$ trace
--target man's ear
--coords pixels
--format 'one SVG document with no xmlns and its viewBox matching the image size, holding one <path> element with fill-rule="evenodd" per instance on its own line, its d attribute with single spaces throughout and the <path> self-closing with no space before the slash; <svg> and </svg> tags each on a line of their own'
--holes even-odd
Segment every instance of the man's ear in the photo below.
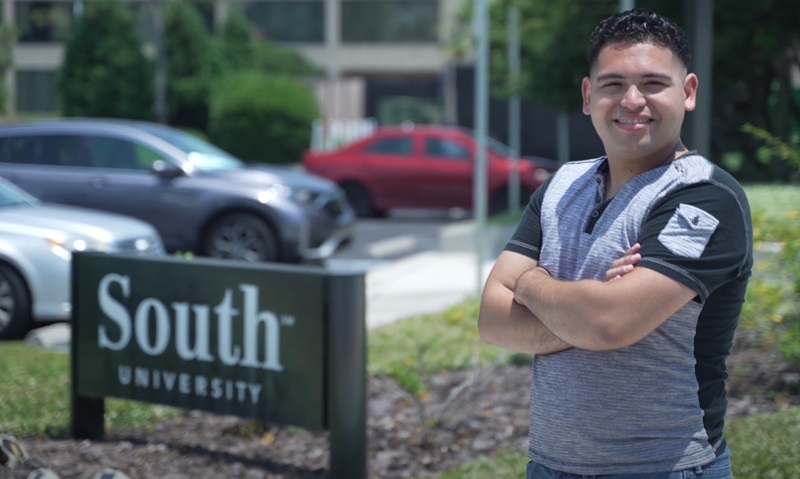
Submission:
<svg viewBox="0 0 800 479">
<path fill-rule="evenodd" d="M 582 83 L 581 89 L 583 101 L 583 105 L 582 110 L 585 115 L 590 115 L 591 111 L 590 106 L 591 81 L 589 77 L 584 77 Z"/>
<path fill-rule="evenodd" d="M 699 81 L 697 76 L 693 73 L 688 73 L 684 81 L 685 107 L 685 111 L 693 111 L 696 106 L 696 97 L 698 86 Z"/>
</svg>

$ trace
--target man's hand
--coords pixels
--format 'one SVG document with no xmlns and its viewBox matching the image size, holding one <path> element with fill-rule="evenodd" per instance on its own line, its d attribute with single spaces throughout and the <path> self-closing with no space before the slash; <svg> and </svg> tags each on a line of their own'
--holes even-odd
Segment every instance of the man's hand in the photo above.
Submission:
<svg viewBox="0 0 800 479">
<path fill-rule="evenodd" d="M 641 260 L 641 256 L 638 252 L 641 247 L 639 243 L 636 243 L 626 252 L 624 256 L 612 262 L 611 266 L 605 275 L 603 281 L 608 282 L 614 281 L 629 273 L 633 270 L 636 263 Z"/>
<path fill-rule="evenodd" d="M 641 247 L 639 243 L 635 243 L 625 254 L 625 255 L 612 262 L 610 267 L 605 274 L 603 280 L 605 282 L 615 281 L 633 270 L 636 264 L 641 260 L 641 256 L 638 252 Z M 550 272 L 538 265 L 537 268 L 548 275 L 550 275 Z"/>
</svg>

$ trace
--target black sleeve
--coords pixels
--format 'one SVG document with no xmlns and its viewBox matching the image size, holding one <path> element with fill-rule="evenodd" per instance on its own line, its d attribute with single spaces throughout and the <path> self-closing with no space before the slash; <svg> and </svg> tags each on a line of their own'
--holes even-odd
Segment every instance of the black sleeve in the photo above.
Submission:
<svg viewBox="0 0 800 479">
<path fill-rule="evenodd" d="M 752 259 L 752 241 L 750 211 L 743 190 L 730 188 L 711 182 L 703 182 L 672 191 L 656 204 L 645 219 L 640 232 L 641 259 L 639 266 L 652 269 L 668 276 L 684 284 L 696 292 L 703 303 L 716 288 L 745 272 L 750 266 Z"/>
<path fill-rule="evenodd" d="M 504 249 L 522 254 L 538 261 L 542 243 L 541 216 L 541 209 L 544 196 L 550 182 L 554 175 L 551 175 L 532 195 L 516 229 L 514 233 Z"/>
</svg>

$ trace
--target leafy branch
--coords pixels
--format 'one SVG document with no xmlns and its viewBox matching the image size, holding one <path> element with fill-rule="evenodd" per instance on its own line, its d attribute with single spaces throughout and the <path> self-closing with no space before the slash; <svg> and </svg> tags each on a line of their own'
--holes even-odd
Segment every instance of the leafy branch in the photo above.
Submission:
<svg viewBox="0 0 800 479">
<path fill-rule="evenodd" d="M 776 157 L 787 163 L 798 172 L 800 172 L 800 136 L 796 133 L 791 135 L 790 140 L 786 142 L 764 129 L 756 126 L 750 123 L 746 123 L 741 128 L 742 131 L 765 143 L 765 147 Z"/>
</svg>

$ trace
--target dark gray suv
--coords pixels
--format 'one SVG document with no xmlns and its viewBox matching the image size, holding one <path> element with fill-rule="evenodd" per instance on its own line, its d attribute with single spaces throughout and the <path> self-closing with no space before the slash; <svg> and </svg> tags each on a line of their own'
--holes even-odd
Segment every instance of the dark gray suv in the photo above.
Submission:
<svg viewBox="0 0 800 479">
<path fill-rule="evenodd" d="M 296 263 L 322 261 L 350 240 L 356 218 L 340 189 L 333 183 L 317 176 L 290 168 L 246 164 L 197 137 L 160 124 L 113 119 L 65 119 L 0 125 L 0 175 L 43 201 L 81 206 L 124 214 L 144 220 L 155 226 L 169 252 L 193 252 L 198 255 L 242 260 Z"/>
</svg>

